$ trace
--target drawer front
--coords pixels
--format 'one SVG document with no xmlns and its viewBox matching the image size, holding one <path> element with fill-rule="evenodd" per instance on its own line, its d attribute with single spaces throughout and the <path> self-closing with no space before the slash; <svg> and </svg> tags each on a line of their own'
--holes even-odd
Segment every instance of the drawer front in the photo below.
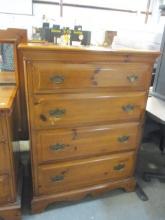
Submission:
<svg viewBox="0 0 165 220">
<path fill-rule="evenodd" d="M 11 196 L 10 187 L 9 179 L 8 175 L 5 175 L 1 176 L 0 174 L 0 204 L 2 204 L 10 201 L 11 200 Z"/>
<path fill-rule="evenodd" d="M 37 133 L 37 151 L 38 159 L 39 163 L 51 161 L 59 161 L 83 157 L 88 157 L 98 155 L 103 155 L 114 152 L 119 152 L 127 150 L 136 149 L 139 133 L 140 125 L 137 123 L 124 123 L 126 124 L 112 125 L 107 125 L 94 127 L 90 127 L 70 129 L 57 129 L 54 131 L 43 131 Z"/>
<path fill-rule="evenodd" d="M 10 162 L 9 154 L 9 150 L 6 143 L 1 142 L 0 145 L 0 174 L 3 174 L 9 171 L 9 160 Z"/>
<path fill-rule="evenodd" d="M 129 177 L 133 175 L 134 167 L 135 154 L 132 152 L 128 152 L 130 153 L 116 154 L 111 156 L 99 157 L 86 160 L 81 160 L 68 163 L 60 163 L 53 165 L 43 165 L 38 168 L 38 172 L 39 194 L 56 193 L 62 192 L 70 190 L 77 189 L 88 186 L 101 183 L 108 181 L 111 181 Z"/>
<path fill-rule="evenodd" d="M 130 88 L 136 90 L 141 90 L 145 88 L 146 81 L 148 77 L 146 75 L 150 74 L 150 65 L 143 63 L 119 63 L 97 64 L 93 64 L 87 63 L 83 64 L 79 63 L 75 64 L 76 63 L 60 63 L 52 61 L 34 61 L 31 65 L 29 70 L 33 79 L 33 88 L 35 92 L 39 92 L 64 89 L 73 89 L 96 88 L 123 88 Z"/>
<path fill-rule="evenodd" d="M 111 94 L 107 93 L 97 94 L 66 94 L 38 96 L 34 98 L 35 100 L 31 110 L 32 116 L 32 124 L 37 128 L 54 128 L 67 126 L 68 127 L 73 126 L 93 124 L 99 124 L 97 123 L 107 124 L 110 122 L 117 121 L 121 122 L 121 120 L 139 120 L 144 110 L 145 102 L 145 93 L 139 93 L 119 93 Z"/>
</svg>

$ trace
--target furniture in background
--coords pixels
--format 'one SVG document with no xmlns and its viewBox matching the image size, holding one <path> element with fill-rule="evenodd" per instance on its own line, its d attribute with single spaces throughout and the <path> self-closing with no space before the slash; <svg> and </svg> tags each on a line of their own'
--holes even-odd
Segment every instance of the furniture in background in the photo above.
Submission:
<svg viewBox="0 0 165 220">
<path fill-rule="evenodd" d="M 0 86 L 0 219 L 7 220 L 21 220 L 21 204 L 19 192 L 20 188 L 19 189 L 20 185 L 18 177 L 20 175 L 19 152 L 19 141 L 17 123 L 17 115 L 18 111 L 17 106 L 17 86 L 8 85 Z"/>
<path fill-rule="evenodd" d="M 13 84 L 17 85 L 18 89 L 17 104 L 18 102 L 18 117 L 17 115 L 18 120 L 19 128 L 18 126 L 19 131 L 19 135 L 20 139 L 28 139 L 28 133 L 27 118 L 26 107 L 24 89 L 24 80 L 23 74 L 22 67 L 19 60 L 20 59 L 17 48 L 19 43 L 27 42 L 27 35 L 26 30 L 21 29 L 9 28 L 6 30 L 0 30 L 0 61 L 0 85 L 8 84 L 9 85 Z M 8 54 L 10 53 L 13 49 L 13 54 Z M 13 58 L 13 63 L 12 60 L 12 56 Z M 4 56 L 4 60 L 2 59 Z"/>
<path fill-rule="evenodd" d="M 26 93 L 30 134 L 33 189 L 32 212 L 36 213 L 42 211 L 51 203 L 59 201 L 67 201 L 80 199 L 88 195 L 94 196 L 106 191 L 117 188 L 123 188 L 127 191 L 134 191 L 136 184 L 134 173 L 137 153 L 140 141 L 141 131 L 152 71 L 152 67 L 159 52 L 126 50 L 112 51 L 108 49 L 91 48 L 58 47 L 53 45 L 27 44 L 22 44 L 18 46 L 23 56 L 26 87 Z"/>
<path fill-rule="evenodd" d="M 21 95 L 19 84 L 18 58 L 17 47 L 19 42 L 24 42 L 25 34 L 25 30 L 15 29 L 9 29 L 5 30 L 0 30 L 1 63 L 0 78 L 0 219 L 7 220 L 21 220 L 21 186 L 22 188 L 21 179 L 22 171 L 20 163 L 19 141 L 21 136 L 23 123 L 22 118 L 22 108 Z"/>
</svg>

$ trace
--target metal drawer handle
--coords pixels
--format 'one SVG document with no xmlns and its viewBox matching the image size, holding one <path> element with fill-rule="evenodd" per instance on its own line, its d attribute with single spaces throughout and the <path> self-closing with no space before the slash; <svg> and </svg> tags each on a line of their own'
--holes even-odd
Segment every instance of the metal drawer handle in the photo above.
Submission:
<svg viewBox="0 0 165 220">
<path fill-rule="evenodd" d="M 119 171 L 120 171 L 124 170 L 125 166 L 125 164 L 120 164 L 122 163 L 118 164 L 115 166 L 114 165 L 114 170 Z"/>
<path fill-rule="evenodd" d="M 52 182 L 59 182 L 63 180 L 64 180 L 64 175 L 57 175 L 52 177 L 51 178 Z"/>
<path fill-rule="evenodd" d="M 132 112 L 134 110 L 135 106 L 131 104 L 127 104 L 127 105 L 122 106 L 123 111 L 128 112 Z"/>
<path fill-rule="evenodd" d="M 54 151 L 58 151 L 62 150 L 67 146 L 64 144 L 60 144 L 58 143 L 50 146 L 50 150 Z"/>
<path fill-rule="evenodd" d="M 64 81 L 64 76 L 60 75 L 56 75 L 51 77 L 50 78 L 50 79 L 53 83 L 58 84 L 62 84 Z"/>
<path fill-rule="evenodd" d="M 128 78 L 127 79 L 132 83 L 138 80 L 138 76 L 136 75 L 130 75 L 126 77 Z"/>
<path fill-rule="evenodd" d="M 66 112 L 66 110 L 65 109 L 61 109 L 57 108 L 53 110 L 51 110 L 49 111 L 49 115 L 53 117 L 60 118 L 64 116 Z"/>
<path fill-rule="evenodd" d="M 118 141 L 122 143 L 127 142 L 129 140 L 129 136 L 120 136 L 119 138 L 118 136 Z"/>
</svg>

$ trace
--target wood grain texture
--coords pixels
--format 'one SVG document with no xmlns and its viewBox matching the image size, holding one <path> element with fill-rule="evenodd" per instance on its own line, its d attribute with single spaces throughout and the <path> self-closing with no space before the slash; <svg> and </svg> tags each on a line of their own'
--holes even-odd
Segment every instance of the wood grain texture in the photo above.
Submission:
<svg viewBox="0 0 165 220">
<path fill-rule="evenodd" d="M 137 151 L 138 151 L 148 91 L 150 83 L 153 63 L 160 52 L 127 50 L 113 50 L 97 48 L 88 48 L 58 47 L 50 45 L 30 44 L 21 44 L 19 48 L 23 58 L 26 90 L 26 96 L 28 112 L 31 147 L 31 153 L 33 184 L 33 189 L 32 212 L 39 212 L 44 210 L 49 204 L 54 202 L 81 199 L 90 193 L 93 196 L 114 188 L 123 188 L 128 191 L 134 190 L 136 182 L 133 176 L 135 167 Z"/>
<path fill-rule="evenodd" d="M 110 48 L 93 46 L 83 46 L 79 47 L 69 46 L 58 46 L 51 43 L 46 42 L 44 43 L 23 43 L 19 45 L 19 48 L 26 50 L 33 51 L 45 51 L 51 51 L 66 52 L 66 51 L 70 53 L 71 52 L 79 52 L 80 54 L 84 52 L 89 53 L 94 53 L 94 54 L 98 52 L 99 53 L 107 54 L 111 53 L 113 55 L 124 55 L 128 53 L 132 55 L 137 55 L 141 54 L 143 56 L 153 56 L 157 57 L 160 53 L 159 51 L 151 50 L 133 49 L 117 49 L 115 50 Z"/>
<path fill-rule="evenodd" d="M 17 119 L 18 123 L 19 127 L 18 127 L 20 139 L 27 139 L 28 135 L 27 128 L 27 123 L 26 106 L 23 102 L 25 98 L 25 96 L 22 100 L 22 94 L 24 90 L 22 90 L 21 86 L 23 82 L 21 80 L 22 74 L 23 76 L 23 70 L 22 72 L 20 67 L 19 69 L 20 63 L 18 51 L 18 44 L 22 42 L 23 43 L 27 42 L 27 35 L 26 30 L 22 29 L 13 28 L 9 28 L 5 30 L 0 30 L 0 43 L 9 43 L 13 45 L 14 64 L 15 70 L 12 72 L 0 72 L 0 85 L 5 85 L 3 86 L 9 85 L 9 86 L 13 85 L 18 87 L 17 98 L 17 112 L 18 110 Z"/>
<path fill-rule="evenodd" d="M 0 219 L 5 220 L 21 220 L 21 205 L 20 201 L 16 201 L 16 202 L 12 204 L 4 205 L 1 207 L 0 208 Z"/>
<path fill-rule="evenodd" d="M 133 174 L 133 167 L 135 159 L 135 153 L 129 152 L 130 153 L 117 154 L 87 159 L 69 162 L 55 164 L 47 165 L 42 165 L 38 167 L 38 173 L 39 195 L 43 195 L 48 194 L 64 192 L 98 184 L 107 181 L 112 181 L 125 178 L 131 177 Z"/>
<path fill-rule="evenodd" d="M 125 123 L 123 124 L 107 125 L 83 127 L 76 127 L 72 129 L 56 129 L 52 131 L 41 131 L 35 132 L 34 136 L 36 136 L 37 142 L 37 150 L 38 164 L 42 163 L 64 161 L 73 159 L 84 158 L 99 155 L 105 155 L 111 153 L 132 150 L 137 148 L 138 135 L 140 126 L 140 124 L 136 123 Z"/>
<path fill-rule="evenodd" d="M 18 132 L 17 109 L 17 86 L 6 86 L 4 85 L 0 87 L 0 218 L 7 220 L 13 219 L 14 220 L 19 220 L 21 216 L 20 211 L 20 202 L 18 206 L 17 201 L 18 172 L 19 166 L 19 151 Z"/>
<path fill-rule="evenodd" d="M 33 121 L 32 126 L 34 128 L 41 129 L 52 128 L 65 127 L 85 125 L 100 124 L 108 123 L 117 121 L 126 120 L 140 120 L 144 110 L 145 99 L 146 95 L 144 92 L 136 92 L 134 93 L 103 93 L 99 94 L 95 93 L 89 94 L 90 93 L 76 94 L 69 94 L 47 95 L 42 95 L 34 96 L 34 98 L 31 115 L 32 116 L 31 120 Z"/>
<path fill-rule="evenodd" d="M 76 63 L 57 62 L 51 61 L 33 61 L 31 68 L 32 68 L 30 72 L 33 76 L 33 89 L 35 93 L 47 92 L 59 90 L 72 89 L 102 88 L 121 88 L 125 89 L 125 88 L 133 90 L 142 90 L 145 88 L 146 80 L 146 73 L 147 75 L 151 66 L 147 64 L 131 63 L 110 63 L 106 64 L 102 63 L 84 63 L 86 64 Z"/>
<path fill-rule="evenodd" d="M 2 175 L 4 176 L 0 176 L 0 205 L 6 203 L 6 202 L 10 202 L 11 201 L 11 197 L 10 184 L 9 176 L 7 175 Z"/>
</svg>

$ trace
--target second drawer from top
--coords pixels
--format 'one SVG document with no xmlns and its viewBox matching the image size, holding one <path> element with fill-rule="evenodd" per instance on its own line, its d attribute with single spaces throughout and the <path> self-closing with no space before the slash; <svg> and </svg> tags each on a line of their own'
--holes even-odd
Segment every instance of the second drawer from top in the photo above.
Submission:
<svg viewBox="0 0 165 220">
<path fill-rule="evenodd" d="M 142 92 L 138 92 L 126 93 L 122 93 L 96 93 L 92 94 L 88 93 L 84 94 L 74 94 L 38 95 L 30 97 L 31 103 L 30 109 L 32 124 L 33 128 L 41 129 L 65 127 L 82 126 L 90 125 L 107 124 L 111 123 L 115 121 L 121 123 L 122 120 L 127 121 L 134 120 L 139 121 L 143 115 L 145 107 L 146 94 Z"/>
</svg>

